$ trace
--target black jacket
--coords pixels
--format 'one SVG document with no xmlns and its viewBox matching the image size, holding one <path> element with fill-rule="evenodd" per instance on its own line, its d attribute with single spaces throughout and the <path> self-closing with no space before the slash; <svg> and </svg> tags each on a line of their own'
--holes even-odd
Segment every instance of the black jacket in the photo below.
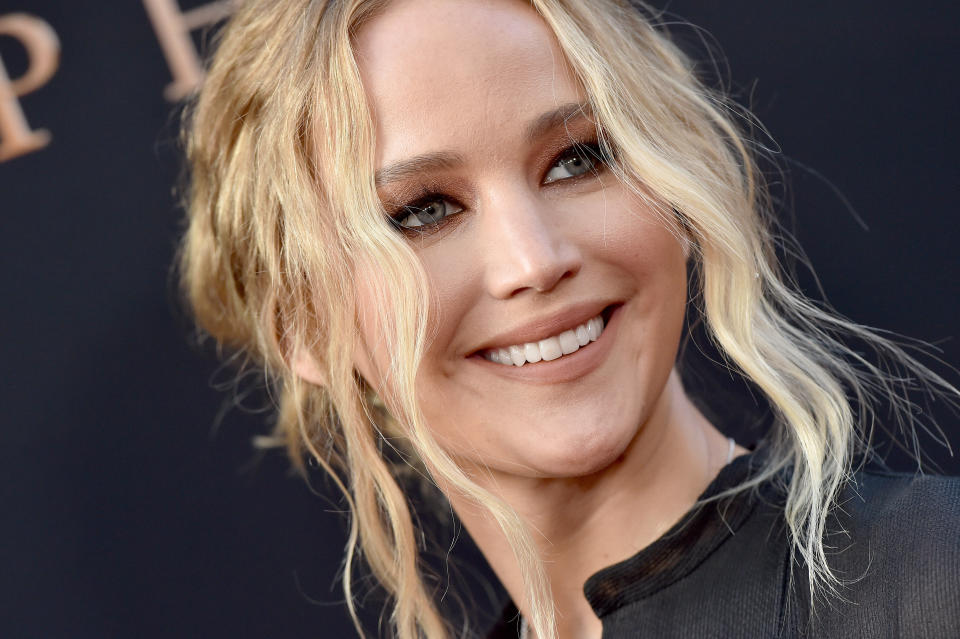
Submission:
<svg viewBox="0 0 960 639">
<path fill-rule="evenodd" d="M 806 567 L 789 545 L 783 513 L 783 491 L 775 480 L 765 484 L 755 493 L 744 493 L 690 512 L 662 537 L 631 558 L 595 573 L 584 586 L 586 597 L 603 623 L 603 638 L 753 638 L 796 637 L 960 639 L 960 479 L 862 470 L 846 485 L 837 508 L 828 519 L 826 542 L 829 564 L 846 583 L 835 597 L 820 598 L 811 606 Z M 761 452 L 739 457 L 723 469 L 700 498 L 705 498 L 741 483 L 759 465 Z M 516 609 L 511 605 L 488 637 L 516 639 L 520 628 Z"/>
</svg>

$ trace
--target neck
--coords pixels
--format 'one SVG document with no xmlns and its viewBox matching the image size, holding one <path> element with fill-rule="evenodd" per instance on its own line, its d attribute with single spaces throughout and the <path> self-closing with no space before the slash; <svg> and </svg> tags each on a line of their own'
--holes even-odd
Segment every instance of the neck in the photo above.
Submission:
<svg viewBox="0 0 960 639">
<path fill-rule="evenodd" d="M 562 478 L 533 478 L 510 475 L 484 476 L 483 485 L 503 497 L 529 525 L 538 543 L 553 594 L 560 637 L 574 639 L 601 637 L 601 624 L 583 594 L 583 583 L 598 570 L 634 555 L 662 535 L 688 511 L 728 459 L 729 441 L 711 425 L 687 398 L 676 373 L 672 373 L 649 419 L 639 427 L 636 436 L 618 460 L 599 472 L 585 477 Z M 476 507 L 454 496 L 450 498 L 455 510 L 525 618 L 530 618 L 524 595 L 523 583 L 512 551 L 500 529 Z"/>
</svg>

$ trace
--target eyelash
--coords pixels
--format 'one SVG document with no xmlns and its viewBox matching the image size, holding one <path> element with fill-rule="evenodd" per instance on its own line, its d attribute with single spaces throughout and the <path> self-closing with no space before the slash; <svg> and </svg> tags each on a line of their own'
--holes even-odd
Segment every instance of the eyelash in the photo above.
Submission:
<svg viewBox="0 0 960 639">
<path fill-rule="evenodd" d="M 410 236 L 422 236 L 438 231 L 463 211 L 464 207 L 453 198 L 439 191 L 421 185 L 420 191 L 407 203 L 393 209 L 389 214 L 389 221 L 398 230 Z M 576 142 L 568 146 L 555 156 L 541 179 L 543 185 L 562 183 L 577 182 L 590 176 L 594 176 L 608 164 L 609 156 L 597 140 L 588 142 Z M 436 222 L 422 224 L 418 226 L 406 226 L 401 223 L 408 217 L 423 211 L 430 205 L 440 202 L 453 206 L 459 210 L 447 214 Z M 591 160 L 592 165 L 581 174 L 547 180 L 548 174 L 561 165 L 561 161 L 568 157 Z"/>
</svg>

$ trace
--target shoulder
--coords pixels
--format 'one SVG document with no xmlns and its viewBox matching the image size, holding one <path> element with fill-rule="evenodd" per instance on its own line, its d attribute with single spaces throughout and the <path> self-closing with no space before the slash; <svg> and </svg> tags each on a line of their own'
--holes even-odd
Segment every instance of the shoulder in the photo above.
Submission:
<svg viewBox="0 0 960 639">
<path fill-rule="evenodd" d="M 829 563 L 842 581 L 863 586 L 873 583 L 886 589 L 893 585 L 924 590 L 939 584 L 960 592 L 960 478 L 942 476 L 862 470 L 853 474 L 839 496 L 833 512 L 827 521 L 823 540 Z"/>
<path fill-rule="evenodd" d="M 868 542 L 889 547 L 898 547 L 903 551 L 930 550 L 932 546 L 940 546 L 956 555 L 960 555 L 960 538 L 956 535 L 960 522 L 960 477 L 953 477 L 864 470 L 854 474 L 842 493 L 837 504 L 838 513 L 837 522 L 851 534 L 851 541 Z"/>
<path fill-rule="evenodd" d="M 824 542 L 829 562 L 843 585 L 840 594 L 847 604 L 839 603 L 826 617 L 829 625 L 848 624 L 852 631 L 871 627 L 883 620 L 875 636 L 902 636 L 935 637 L 960 636 L 960 478 L 902 473 L 861 471 L 854 474 L 843 491 L 828 524 Z"/>
</svg>

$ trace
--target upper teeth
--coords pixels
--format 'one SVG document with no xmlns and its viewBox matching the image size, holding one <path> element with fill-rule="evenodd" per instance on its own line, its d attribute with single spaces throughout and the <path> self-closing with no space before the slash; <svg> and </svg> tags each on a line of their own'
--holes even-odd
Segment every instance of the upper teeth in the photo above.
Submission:
<svg viewBox="0 0 960 639">
<path fill-rule="evenodd" d="M 604 328 L 604 322 L 601 316 L 597 316 L 571 330 L 538 341 L 501 348 L 484 350 L 482 354 L 487 360 L 497 363 L 508 365 L 521 366 L 528 362 L 550 361 L 575 352 L 582 346 L 597 340 Z"/>
</svg>

